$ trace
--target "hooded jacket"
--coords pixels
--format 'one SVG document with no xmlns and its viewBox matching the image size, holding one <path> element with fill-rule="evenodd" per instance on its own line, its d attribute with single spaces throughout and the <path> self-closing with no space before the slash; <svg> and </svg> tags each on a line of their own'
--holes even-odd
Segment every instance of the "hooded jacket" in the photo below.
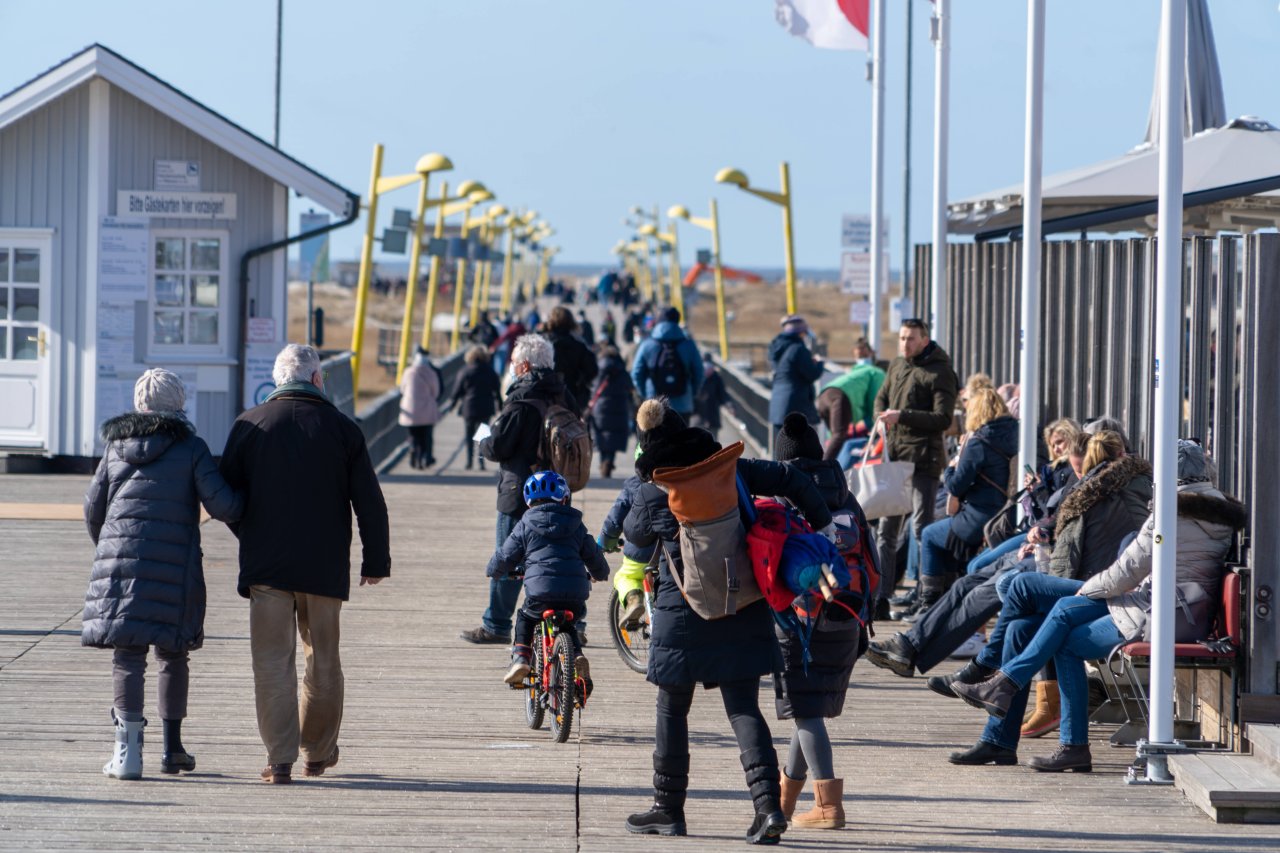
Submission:
<svg viewBox="0 0 1280 853">
<path fill-rule="evenodd" d="M 686 387 L 683 393 L 670 396 L 668 401 L 671 408 L 686 417 L 692 414 L 694 407 L 694 400 L 704 381 L 702 362 L 697 346 L 675 322 L 664 321 L 655 325 L 651 335 L 638 346 L 634 354 L 631 375 L 634 384 L 644 398 L 649 399 L 658 396 L 650 375 L 650 361 L 656 358 L 658 350 L 663 342 L 673 343 L 686 373 Z"/>
<path fill-rule="evenodd" d="M 539 409 L 527 402 L 535 400 L 562 405 L 572 411 L 578 411 L 576 402 L 566 390 L 564 382 L 554 370 L 536 367 L 516 380 L 508 390 L 507 401 L 492 427 L 492 434 L 479 443 L 479 451 L 484 458 L 499 463 L 497 511 L 519 518 L 526 509 L 522 495 L 523 484 L 533 471 L 543 440 L 543 420 Z"/>
<path fill-rule="evenodd" d="M 1063 501 L 1057 513 L 1050 570 L 1054 575 L 1080 580 L 1091 577 L 1115 561 L 1124 537 L 1140 529 L 1147 517 L 1152 493 L 1152 466 L 1140 457 L 1126 456 L 1113 462 L 1097 466 L 1080 481 Z"/>
<path fill-rule="evenodd" d="M 911 359 L 896 357 L 890 365 L 875 400 L 875 415 L 893 409 L 901 412 L 898 423 L 888 428 L 888 444 L 891 457 L 896 460 L 914 462 L 916 474 L 936 478 L 941 474 L 946 462 L 943 434 L 953 421 L 958 384 L 949 356 L 932 340 L 920 354 Z"/>
<path fill-rule="evenodd" d="M 1180 486 L 1177 495 L 1176 618 L 1175 643 L 1197 642 L 1207 637 L 1219 604 L 1224 563 L 1235 530 L 1244 529 L 1249 517 L 1243 503 L 1224 495 L 1207 482 L 1196 482 Z M 1088 579 L 1078 593 L 1093 599 L 1105 599 L 1115 625 L 1127 640 L 1149 640 L 1152 601 L 1151 582 L 1154 518 L 1153 514 L 1144 523 L 1138 535 L 1109 567 Z"/>
<path fill-rule="evenodd" d="M 768 362 L 773 374 L 770 396 L 769 412 L 770 424 L 780 426 L 789 412 L 800 412 L 810 424 L 819 422 L 815 403 L 816 397 L 815 384 L 824 371 L 822 362 L 814 359 L 801 334 L 792 332 L 777 335 L 770 344 L 768 351 Z"/>
<path fill-rule="evenodd" d="M 582 512 L 572 507 L 551 502 L 529 508 L 487 564 L 486 575 L 492 578 L 506 578 L 517 566 L 524 565 L 524 586 L 526 598 L 537 598 L 547 601 L 586 601 L 590 593 L 592 577 L 601 582 L 609 578 L 609 567 L 602 553 L 582 522 Z"/>
<path fill-rule="evenodd" d="M 944 470 L 943 485 L 949 494 L 961 500 L 961 509 L 951 518 L 951 532 L 968 544 L 975 545 L 981 541 L 984 526 L 1006 502 L 1010 467 L 1015 464 L 1018 451 L 1018 421 L 1011 416 L 1005 415 L 993 419 L 974 431 L 966 441 L 954 466 Z"/>
<path fill-rule="evenodd" d="M 554 350 L 554 367 L 578 407 L 572 410 L 581 415 L 589 401 L 592 384 L 598 373 L 597 361 L 591 351 L 583 341 L 566 332 L 553 332 L 546 335 Z"/>
<path fill-rule="evenodd" d="M 362 550 L 362 577 L 388 577 L 391 563 L 389 521 L 385 501 L 360 428 L 310 384 L 298 383 L 279 387 L 267 401 L 241 414 L 233 425 L 219 466 L 228 483 L 246 494 L 246 510 L 240 524 L 231 526 L 240 541 L 238 592 L 247 599 L 253 584 L 347 600 L 350 589 L 353 508 L 358 523 Z"/>
<path fill-rule="evenodd" d="M 669 561 L 659 560 L 659 574 L 653 600 L 653 620 L 647 678 L 651 683 L 667 686 L 708 685 L 757 677 L 780 669 L 782 665 L 769 606 L 763 599 L 739 610 L 734 616 L 708 621 L 699 616 L 688 605 L 672 577 Z M 704 460 L 721 448 L 708 433 L 700 428 L 676 429 L 660 441 L 650 443 L 635 465 L 641 482 L 637 501 L 624 522 L 626 538 L 639 547 L 649 547 L 661 542 L 676 543 L 681 528 L 668 506 L 666 493 L 651 482 L 653 471 L 666 467 L 685 467 Z M 739 458 L 736 471 L 752 495 L 776 495 L 792 501 L 816 529 L 830 524 L 831 515 L 812 481 L 797 469 L 783 463 Z M 678 546 L 666 549 L 678 553 Z"/>
<path fill-rule="evenodd" d="M 617 453 L 625 451 L 629 440 L 633 420 L 632 401 L 634 386 L 621 358 L 617 356 L 607 356 L 599 360 L 599 373 L 593 393 L 590 416 L 597 450 L 603 453 Z"/>
<path fill-rule="evenodd" d="M 84 501 L 84 518 L 96 550 L 83 612 L 82 645 L 104 647 L 153 645 L 175 653 L 201 647 L 206 599 L 199 528 L 201 503 L 218 521 L 235 522 L 241 517 L 245 500 L 221 477 L 205 443 L 181 414 L 174 413 L 128 413 L 106 421 L 101 430 L 106 447 Z"/>
<path fill-rule="evenodd" d="M 632 507 L 639 499 L 639 491 L 642 484 L 638 476 L 632 475 L 625 480 L 622 488 L 606 516 L 601 528 L 600 539 L 608 549 L 613 549 L 624 534 L 624 525 Z M 640 547 L 627 538 L 623 543 L 622 551 L 625 558 L 647 565 L 656 549 L 656 542 L 644 547 Z"/>
</svg>

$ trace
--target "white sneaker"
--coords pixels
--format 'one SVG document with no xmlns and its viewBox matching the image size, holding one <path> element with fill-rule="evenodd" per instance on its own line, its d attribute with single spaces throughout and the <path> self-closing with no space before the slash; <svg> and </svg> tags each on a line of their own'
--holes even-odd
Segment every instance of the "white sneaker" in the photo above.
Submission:
<svg viewBox="0 0 1280 853">
<path fill-rule="evenodd" d="M 985 646 L 986 642 L 986 637 L 982 632 L 977 632 L 964 642 L 954 651 L 948 656 L 951 658 L 972 658 L 979 654 Z"/>
</svg>

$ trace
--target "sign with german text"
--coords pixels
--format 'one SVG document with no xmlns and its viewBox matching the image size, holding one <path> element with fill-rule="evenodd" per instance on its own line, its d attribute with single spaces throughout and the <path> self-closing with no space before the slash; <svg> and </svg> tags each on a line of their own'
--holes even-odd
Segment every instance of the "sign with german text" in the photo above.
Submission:
<svg viewBox="0 0 1280 853">
<path fill-rule="evenodd" d="M 137 217 L 206 220 L 234 220 L 237 215 L 236 207 L 237 195 L 233 193 L 208 193 L 132 190 L 120 190 L 117 194 L 116 216 L 133 216 Z"/>
</svg>

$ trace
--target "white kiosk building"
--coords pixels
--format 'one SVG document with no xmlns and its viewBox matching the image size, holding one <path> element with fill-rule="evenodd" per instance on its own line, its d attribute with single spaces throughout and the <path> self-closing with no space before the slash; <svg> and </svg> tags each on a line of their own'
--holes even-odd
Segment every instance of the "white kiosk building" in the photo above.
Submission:
<svg viewBox="0 0 1280 853">
<path fill-rule="evenodd" d="M 103 46 L 93 45 L 0 98 L 0 454 L 84 458 L 100 454 L 99 424 L 132 407 L 132 383 L 147 366 L 163 366 L 178 373 L 188 386 L 188 415 L 217 455 L 238 412 L 260 400 L 273 356 L 285 339 L 287 281 L 284 245 L 305 235 L 286 236 L 289 190 L 336 214 L 334 228 L 352 221 L 359 212 L 359 197 Z"/>
</svg>

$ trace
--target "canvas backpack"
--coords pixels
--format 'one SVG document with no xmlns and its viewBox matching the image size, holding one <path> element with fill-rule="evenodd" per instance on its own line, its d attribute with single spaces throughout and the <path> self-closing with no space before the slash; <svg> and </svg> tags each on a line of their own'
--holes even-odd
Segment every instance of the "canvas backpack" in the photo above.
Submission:
<svg viewBox="0 0 1280 853">
<path fill-rule="evenodd" d="M 672 576 L 690 608 L 703 619 L 714 620 L 729 617 L 763 597 L 755 580 L 747 550 L 745 531 L 738 505 L 736 464 L 743 451 L 743 443 L 737 442 L 695 465 L 682 468 L 661 468 L 653 472 L 653 482 L 666 491 L 670 510 L 680 524 L 677 554 L 671 554 L 666 543 L 655 552 L 654 561 L 664 557 L 668 560 Z"/>
<path fill-rule="evenodd" d="M 672 341 L 662 340 L 650 353 L 646 361 L 655 396 L 675 397 L 684 394 L 688 386 L 688 371 L 679 351 L 679 344 L 684 341 Z"/>
<path fill-rule="evenodd" d="M 581 417 L 559 403 L 532 399 L 518 401 L 530 404 L 539 412 L 543 426 L 535 469 L 552 470 L 564 477 L 572 493 L 584 488 L 589 481 L 593 449 L 589 429 Z"/>
</svg>

